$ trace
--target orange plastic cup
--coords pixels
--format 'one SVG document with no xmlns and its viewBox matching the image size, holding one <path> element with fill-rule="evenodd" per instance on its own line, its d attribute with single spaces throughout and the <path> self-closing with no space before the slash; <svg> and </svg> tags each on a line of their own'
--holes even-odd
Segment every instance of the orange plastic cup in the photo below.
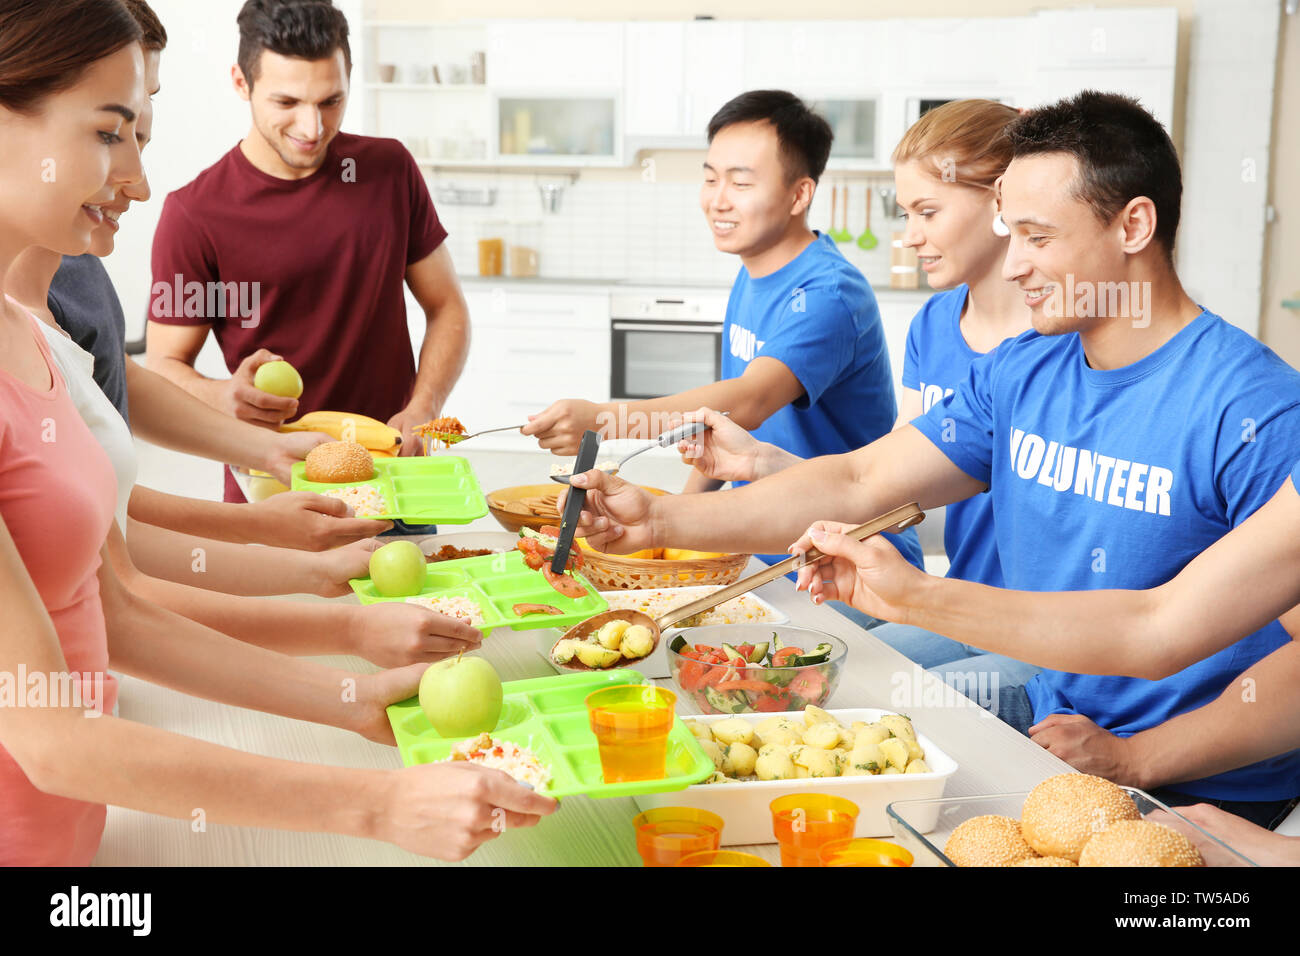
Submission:
<svg viewBox="0 0 1300 956">
<path fill-rule="evenodd" d="M 824 844 L 819 851 L 820 865 L 828 867 L 911 867 L 914 857 L 909 851 L 899 845 L 875 839 L 860 838 L 834 841 Z"/>
<path fill-rule="evenodd" d="M 665 774 L 667 737 L 673 725 L 676 696 L 670 691 L 650 684 L 613 686 L 591 693 L 586 699 L 591 728 L 597 739 L 604 783 L 610 783 L 664 778 Z"/>
<path fill-rule="evenodd" d="M 722 818 L 710 812 L 691 807 L 667 807 L 648 810 L 638 815 L 633 821 L 637 835 L 637 849 L 646 867 L 666 867 L 676 865 L 682 858 L 695 853 L 718 850 L 723 823 Z"/>
<path fill-rule="evenodd" d="M 828 842 L 851 839 L 860 808 L 849 800 L 827 794 L 803 793 L 777 798 L 770 805 L 773 821 L 773 832 L 781 848 L 782 867 L 816 867 L 821 865 L 818 855 L 820 848 Z"/>
<path fill-rule="evenodd" d="M 683 858 L 676 865 L 680 867 L 771 867 L 769 862 L 755 855 L 741 852 L 716 850 L 695 853 Z"/>
</svg>

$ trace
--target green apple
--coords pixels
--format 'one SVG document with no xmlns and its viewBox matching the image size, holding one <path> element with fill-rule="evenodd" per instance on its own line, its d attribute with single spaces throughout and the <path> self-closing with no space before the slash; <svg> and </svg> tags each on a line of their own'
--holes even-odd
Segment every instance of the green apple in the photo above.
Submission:
<svg viewBox="0 0 1300 956">
<path fill-rule="evenodd" d="M 503 693 L 500 678 L 490 663 L 480 657 L 459 656 L 436 663 L 424 672 L 419 685 L 419 699 L 422 710 L 438 734 L 445 738 L 467 737 L 494 730 L 501 716 Z"/>
<path fill-rule="evenodd" d="M 282 397 L 299 398 L 303 391 L 303 381 L 297 370 L 287 362 L 280 360 L 263 363 L 256 371 L 254 377 L 254 386 L 260 390 Z"/>
<path fill-rule="evenodd" d="M 372 553 L 369 560 L 369 571 L 372 582 L 379 594 L 385 597 L 408 597 L 418 595 L 425 585 L 427 564 L 424 554 L 417 545 L 410 541 L 398 541 L 383 546 Z"/>
</svg>

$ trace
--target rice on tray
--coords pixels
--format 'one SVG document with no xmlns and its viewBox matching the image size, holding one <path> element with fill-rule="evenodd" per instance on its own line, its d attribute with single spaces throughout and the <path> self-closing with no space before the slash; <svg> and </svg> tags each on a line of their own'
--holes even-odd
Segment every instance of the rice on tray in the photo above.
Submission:
<svg viewBox="0 0 1300 956">
<path fill-rule="evenodd" d="M 493 739 L 489 733 L 484 733 L 475 738 L 467 739 L 453 746 L 451 755 L 442 762 L 469 761 L 490 768 L 502 770 L 518 781 L 528 785 L 539 792 L 549 785 L 551 774 L 541 763 L 532 751 L 510 741 Z"/>
<path fill-rule="evenodd" d="M 367 485 L 332 489 L 320 493 L 338 499 L 351 507 L 356 517 L 374 517 L 385 513 L 387 509 L 384 497 L 375 487 Z"/>
<path fill-rule="evenodd" d="M 704 592 L 682 595 L 679 589 L 661 589 L 657 590 L 602 592 L 612 610 L 636 610 L 656 619 L 674 609 L 696 600 Z M 725 624 L 761 623 L 773 617 L 766 608 L 749 595 L 742 595 L 712 609 L 693 616 L 673 626 L 677 628 Z"/>
<path fill-rule="evenodd" d="M 474 627 L 481 627 L 484 622 L 482 609 L 474 600 L 463 596 L 451 596 L 431 597 L 417 596 L 406 598 L 406 603 L 416 604 L 434 612 L 463 621 Z"/>
</svg>

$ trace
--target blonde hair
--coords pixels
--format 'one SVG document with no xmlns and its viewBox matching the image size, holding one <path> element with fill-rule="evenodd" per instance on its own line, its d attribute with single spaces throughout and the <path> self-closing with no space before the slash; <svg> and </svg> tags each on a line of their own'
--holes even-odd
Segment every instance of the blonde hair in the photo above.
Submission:
<svg viewBox="0 0 1300 956">
<path fill-rule="evenodd" d="M 893 152 L 891 159 L 895 166 L 911 160 L 931 164 L 938 179 L 981 188 L 992 188 L 996 180 L 1004 173 L 1012 158 L 1012 147 L 1005 131 L 1019 115 L 1018 109 L 987 99 L 966 99 L 948 102 L 927 112 L 908 129 Z"/>
</svg>

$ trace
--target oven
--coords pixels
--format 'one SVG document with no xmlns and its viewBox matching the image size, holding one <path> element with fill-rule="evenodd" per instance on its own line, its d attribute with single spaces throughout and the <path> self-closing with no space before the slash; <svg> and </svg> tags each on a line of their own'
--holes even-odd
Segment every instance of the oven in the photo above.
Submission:
<svg viewBox="0 0 1300 956">
<path fill-rule="evenodd" d="M 613 401 L 650 399 L 677 393 L 713 383 L 721 379 L 721 350 L 726 297 L 663 295 L 617 295 L 611 296 L 611 357 L 610 394 Z"/>
</svg>

